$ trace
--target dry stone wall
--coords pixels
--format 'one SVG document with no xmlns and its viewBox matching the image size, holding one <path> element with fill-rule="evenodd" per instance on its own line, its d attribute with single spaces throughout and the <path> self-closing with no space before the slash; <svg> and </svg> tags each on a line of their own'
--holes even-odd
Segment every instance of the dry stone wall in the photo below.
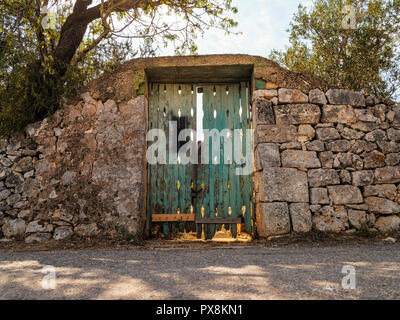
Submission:
<svg viewBox="0 0 400 320">
<path fill-rule="evenodd" d="M 0 238 L 8 239 L 19 238 L 31 243 L 52 239 L 60 240 L 76 234 L 86 237 L 101 235 L 136 234 L 142 230 L 144 222 L 145 156 L 145 113 L 147 102 L 143 95 L 126 102 L 102 101 L 95 100 L 86 92 L 80 102 L 58 111 L 53 117 L 29 126 L 25 133 L 0 141 Z"/>
<path fill-rule="evenodd" d="M 307 94 L 299 90 L 282 88 L 274 90 L 256 90 L 253 96 L 253 105 L 256 112 L 255 126 L 256 130 L 256 160 L 257 172 L 255 176 L 257 226 L 259 235 L 265 237 L 286 234 L 293 232 L 309 232 L 314 228 L 322 232 L 337 232 L 367 228 L 373 232 L 387 233 L 400 230 L 400 164 L 400 106 L 396 106 L 391 102 L 348 90 L 332 89 L 325 92 L 318 89 L 311 90 Z"/>
<path fill-rule="evenodd" d="M 257 231 L 259 236 L 266 237 L 297 232 L 310 232 L 313 228 L 323 232 L 354 231 L 367 228 L 371 231 L 386 233 L 400 230 L 400 107 L 389 101 L 347 90 L 329 89 L 306 77 L 280 69 L 277 65 L 261 57 L 236 56 L 179 57 L 132 61 L 116 72 L 93 83 L 77 102 L 58 111 L 53 117 L 27 127 L 25 132 L 7 139 L 0 139 L 0 239 L 23 239 L 29 243 L 52 239 L 61 240 L 76 234 L 84 237 L 124 235 L 142 233 L 145 224 L 146 124 L 147 101 L 144 95 L 135 96 L 135 87 L 145 88 L 144 65 L 222 65 L 228 61 L 248 64 L 255 63 L 255 77 L 265 80 L 265 89 L 255 91 L 253 96 L 256 166 L 255 178 Z M 135 73 L 140 66 L 143 72 Z"/>
</svg>

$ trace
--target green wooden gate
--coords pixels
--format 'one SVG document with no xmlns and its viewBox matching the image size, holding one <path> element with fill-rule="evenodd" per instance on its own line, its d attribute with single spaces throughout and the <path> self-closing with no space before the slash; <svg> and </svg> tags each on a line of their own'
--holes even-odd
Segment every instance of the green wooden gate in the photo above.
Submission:
<svg viewBox="0 0 400 320">
<path fill-rule="evenodd" d="M 204 84 L 200 85 L 182 84 L 165 84 L 151 83 L 149 90 L 149 129 L 161 129 L 166 133 L 167 149 L 166 164 L 148 165 L 147 206 L 147 217 L 154 220 L 155 216 L 167 218 L 155 220 L 158 222 L 162 221 L 162 231 L 167 237 L 177 231 L 196 231 L 198 238 L 203 237 L 210 239 L 223 227 L 230 228 L 232 234 L 235 238 L 238 232 L 237 226 L 244 222 L 246 233 L 253 234 L 254 223 L 253 192 L 253 175 L 236 175 L 238 165 L 230 159 L 233 164 L 224 164 L 224 139 L 233 139 L 234 129 L 241 129 L 240 137 L 242 146 L 242 155 L 246 154 L 246 129 L 251 129 L 251 112 L 249 98 L 250 92 L 247 82 L 233 84 Z M 168 137 L 170 121 L 176 121 L 178 134 L 183 129 L 195 129 L 198 135 L 187 139 L 200 140 L 202 131 L 216 129 L 220 132 L 225 129 L 232 129 L 232 134 L 225 135 L 221 134 L 220 153 L 219 157 L 213 157 L 212 146 L 212 133 L 209 139 L 209 164 L 181 164 L 176 154 L 169 154 L 168 149 L 171 143 L 176 143 L 178 149 L 187 142 L 175 142 Z M 199 163 L 205 147 L 199 142 Z M 177 158 L 177 164 L 168 164 L 171 157 Z M 177 219 L 182 222 L 176 222 L 176 217 L 196 217 L 192 219 Z"/>
</svg>

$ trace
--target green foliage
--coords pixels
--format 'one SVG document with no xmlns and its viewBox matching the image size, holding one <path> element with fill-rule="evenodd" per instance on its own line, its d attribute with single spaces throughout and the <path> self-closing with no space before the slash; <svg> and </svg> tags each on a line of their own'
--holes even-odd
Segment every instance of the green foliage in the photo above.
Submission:
<svg viewBox="0 0 400 320">
<path fill-rule="evenodd" d="M 118 230 L 118 234 L 120 239 L 129 243 L 135 246 L 145 246 L 146 243 L 145 242 L 143 235 L 139 234 L 133 234 L 128 231 L 127 228 L 123 227 L 120 227 Z"/>
<path fill-rule="evenodd" d="M 139 1 L 111 0 L 100 1 L 84 0 L 65 1 L 51 0 L 0 0 L 0 135 L 8 135 L 22 128 L 29 123 L 40 120 L 50 115 L 65 104 L 68 99 L 76 94 L 76 89 L 107 72 L 111 72 L 123 62 L 136 56 L 151 57 L 156 56 L 160 46 L 174 45 L 176 54 L 195 53 L 197 49 L 195 42 L 198 34 L 203 34 L 207 29 L 214 28 L 224 29 L 227 33 L 237 24 L 227 15 L 238 11 L 232 4 L 232 0 Z M 50 29 L 42 24 L 48 16 L 44 11 L 45 6 L 55 17 L 55 22 Z M 142 86 L 134 89 L 143 92 Z"/>
<path fill-rule="evenodd" d="M 85 85 L 92 80 L 99 77 L 103 74 L 112 72 L 120 65 L 124 62 L 137 56 L 138 51 L 133 48 L 132 40 L 119 41 L 111 36 L 102 41 L 95 49 L 91 51 L 77 64 L 76 69 L 82 76 L 81 81 L 81 85 Z"/>
<path fill-rule="evenodd" d="M 41 28 L 41 19 L 35 19 L 34 6 L 31 1 L 20 0 L 18 1 L 6 1 L 0 4 L 0 72 L 0 135 L 9 135 L 16 131 L 21 130 L 26 124 L 41 120 L 55 112 L 58 108 L 62 107 L 67 100 L 75 95 L 78 88 L 105 72 L 112 71 L 122 62 L 135 55 L 129 42 L 119 43 L 114 39 L 107 39 L 94 50 L 88 53 L 78 64 L 74 65 L 55 61 L 53 53 L 61 31 L 61 26 L 65 16 L 71 9 L 71 3 L 66 3 L 58 9 L 56 30 Z"/>
<path fill-rule="evenodd" d="M 33 123 L 53 114 L 57 109 L 61 108 L 65 102 L 76 94 L 76 90 L 84 83 L 85 78 L 85 74 L 81 73 L 76 67 L 70 66 L 63 66 L 66 70 L 63 76 L 59 76 L 57 70 L 61 67 L 50 60 L 41 63 L 36 60 L 32 60 L 22 67 L 14 68 L 8 76 L 8 83 L 7 87 L 0 87 L 0 135 L 9 135 L 16 131 L 23 129 L 26 124 Z"/>
<path fill-rule="evenodd" d="M 388 97 L 396 97 L 400 83 L 400 53 L 399 49 L 400 39 L 400 0 L 314 0 L 313 5 L 310 9 L 300 5 L 288 30 L 290 34 L 290 46 L 284 51 L 273 50 L 270 55 L 272 59 L 291 70 L 297 72 L 306 72 L 322 78 L 332 85 L 357 90 L 364 90 L 379 96 Z M 354 9 L 356 24 L 354 29 L 343 27 L 343 21 L 348 22 L 349 14 L 344 11 L 346 5 L 351 5 Z"/>
</svg>

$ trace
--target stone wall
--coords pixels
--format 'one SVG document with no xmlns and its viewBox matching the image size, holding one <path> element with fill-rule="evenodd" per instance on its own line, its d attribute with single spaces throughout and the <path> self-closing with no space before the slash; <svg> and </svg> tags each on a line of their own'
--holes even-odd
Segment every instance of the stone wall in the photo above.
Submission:
<svg viewBox="0 0 400 320">
<path fill-rule="evenodd" d="M 134 60 L 123 65 L 116 71 L 93 82 L 76 102 L 58 111 L 53 117 L 27 127 L 25 131 L 8 139 L 0 139 L 0 238 L 13 239 L 20 238 L 29 243 L 52 239 L 61 240 L 75 234 L 87 237 L 100 235 L 115 237 L 119 235 L 142 233 L 146 222 L 145 205 L 146 98 L 143 94 L 146 90 L 145 67 L 150 66 L 200 66 L 242 64 L 253 64 L 256 84 L 265 83 L 265 89 L 255 91 L 253 96 L 256 166 L 255 180 L 257 233 L 263 237 L 299 232 L 308 232 L 314 228 L 323 232 L 354 231 L 361 228 L 386 233 L 400 229 L 400 107 L 389 101 L 346 90 L 330 89 L 323 83 L 308 76 L 291 72 L 264 58 L 244 55 L 214 55 L 216 56 L 170 57 Z"/>
<path fill-rule="evenodd" d="M 338 232 L 369 227 L 370 231 L 392 232 L 400 229 L 400 186 L 400 108 L 385 100 L 346 90 L 332 89 L 325 92 L 315 89 L 305 93 L 299 90 L 282 88 L 275 90 L 258 90 L 254 92 L 253 103 L 256 114 L 255 120 L 256 134 L 256 160 L 257 172 L 255 176 L 257 226 L 259 235 L 265 237 L 286 234 L 293 232 L 309 232 L 314 228 L 323 232 Z"/>
<path fill-rule="evenodd" d="M 104 102 L 95 100 L 87 93 L 82 95 L 81 102 L 58 111 L 53 117 L 29 126 L 25 133 L 0 141 L 0 238 L 24 238 L 27 243 L 38 242 L 53 238 L 57 240 L 65 239 L 74 233 L 87 237 L 95 236 L 101 234 L 115 237 L 119 233 L 137 233 L 142 231 L 145 221 L 144 204 L 145 176 L 145 130 L 146 118 L 145 113 L 147 102 L 143 95 L 126 102 L 115 103 L 112 99 Z"/>
</svg>

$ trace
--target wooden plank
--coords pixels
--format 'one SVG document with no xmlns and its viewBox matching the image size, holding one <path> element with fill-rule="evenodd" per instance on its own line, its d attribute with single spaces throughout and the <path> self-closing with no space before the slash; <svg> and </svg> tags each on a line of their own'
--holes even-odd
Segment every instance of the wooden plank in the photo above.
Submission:
<svg viewBox="0 0 400 320">
<path fill-rule="evenodd" d="M 252 194 L 252 173 L 248 175 L 242 176 L 243 182 L 243 197 L 245 209 L 244 219 L 245 223 L 246 232 L 251 235 L 252 233 L 252 210 L 251 206 Z M 250 120 L 251 118 L 250 110 L 249 93 L 249 85 L 244 82 L 241 85 L 242 89 L 241 90 L 241 97 L 242 105 L 246 115 L 243 119 L 242 126 L 245 134 L 247 129 L 251 128 Z M 247 139 L 243 139 L 243 149 L 247 154 L 246 144 L 251 142 L 246 140 L 251 137 L 245 137 Z"/>
<path fill-rule="evenodd" d="M 191 200 L 191 179 L 192 165 L 190 162 L 187 164 L 179 164 L 179 180 L 181 183 L 181 187 L 179 191 L 179 207 L 182 212 L 190 212 Z M 192 125 L 191 112 L 193 96 L 191 92 L 191 86 L 187 84 L 183 84 L 181 87 L 180 104 L 179 108 L 181 108 L 181 121 L 185 129 L 191 129 Z M 179 231 L 184 232 L 186 223 L 181 223 L 179 226 Z M 186 144 L 187 142 L 182 143 Z"/>
<path fill-rule="evenodd" d="M 181 222 L 192 221 L 192 222 L 196 220 L 196 218 L 195 214 L 153 214 L 152 217 L 152 221 L 155 222 Z"/>
<path fill-rule="evenodd" d="M 196 223 L 199 224 L 207 224 L 211 225 L 220 224 L 239 224 L 243 221 L 242 220 L 241 218 L 203 218 L 201 219 L 196 219 Z"/>
<path fill-rule="evenodd" d="M 178 213 L 179 203 L 179 192 L 180 188 L 179 173 L 179 167 L 177 163 L 169 165 L 168 169 L 169 179 L 169 184 L 168 182 L 167 187 L 169 198 L 169 212 Z M 171 88 L 167 91 L 167 95 L 169 102 L 169 106 L 168 119 L 171 123 L 173 121 L 177 122 L 178 118 L 178 100 L 179 102 L 178 93 L 178 84 L 173 84 L 168 86 Z M 177 150 L 171 150 L 173 154 L 169 154 L 175 159 L 178 160 L 178 155 Z M 172 231 L 174 234 L 178 226 L 175 224 L 169 224 L 172 228 Z M 172 143 L 176 144 L 177 140 Z"/>
<path fill-rule="evenodd" d="M 226 127 L 226 116 L 224 106 L 224 99 L 226 95 L 226 86 L 219 86 L 219 91 L 218 89 L 219 96 L 217 100 L 217 128 L 220 133 L 220 146 L 219 150 L 220 154 L 219 162 L 217 166 L 217 173 L 216 182 L 217 180 L 216 189 L 216 203 L 218 211 L 218 218 L 223 218 L 224 214 L 224 196 L 223 192 L 224 184 L 224 176 L 223 178 L 224 170 L 224 142 L 223 131 Z M 222 229 L 222 224 L 216 224 L 216 230 L 219 231 Z"/>
<path fill-rule="evenodd" d="M 219 161 L 218 156 L 213 154 L 212 150 L 215 149 L 214 143 L 218 144 L 218 141 L 215 141 L 214 134 L 216 133 L 213 133 L 210 140 L 210 155 L 209 178 L 209 189 L 210 205 L 209 218 L 216 218 L 216 210 L 218 201 L 217 194 L 217 167 L 216 163 Z M 211 130 L 218 129 L 216 117 L 218 113 L 218 100 L 220 97 L 220 86 L 211 86 L 209 92 L 209 97 L 210 101 L 209 106 L 209 119 L 210 119 L 208 128 Z M 216 231 L 215 224 L 210 224 L 208 227 L 208 234 L 207 239 L 212 239 Z M 219 134 L 216 134 L 217 139 Z"/>
<path fill-rule="evenodd" d="M 240 177 L 236 173 L 236 169 L 237 165 L 233 164 L 230 171 L 231 185 L 231 197 L 232 217 L 241 217 L 241 209 L 240 205 L 241 203 L 240 199 L 241 199 Z M 239 84 L 235 84 L 233 87 L 232 101 L 229 103 L 232 103 L 232 108 L 234 112 L 233 115 L 233 129 L 241 129 L 240 112 L 240 103 L 239 88 Z M 231 225 L 231 232 L 233 237 L 236 238 L 237 234 L 237 225 Z"/>
<path fill-rule="evenodd" d="M 226 86 L 220 85 L 217 91 L 219 95 L 217 101 L 217 129 L 219 130 L 220 134 L 219 162 L 217 166 L 216 187 L 216 204 L 218 211 L 218 218 L 223 218 L 223 213 L 224 207 L 223 188 L 224 158 L 224 138 L 222 132 L 226 127 L 226 117 L 225 110 L 223 106 L 224 97 L 226 96 Z M 219 231 L 223 228 L 221 224 L 216 224 L 216 230 Z"/>
<path fill-rule="evenodd" d="M 212 149 L 211 134 L 208 138 L 209 144 L 209 161 L 208 165 L 204 166 L 205 172 L 203 176 L 204 186 L 205 184 L 204 213 L 204 217 L 209 218 L 211 217 L 211 212 L 213 209 L 214 202 L 213 193 L 213 176 L 211 175 L 212 153 Z M 207 129 L 210 130 L 212 126 L 212 104 L 213 88 L 210 84 L 204 87 L 203 100 L 203 110 L 204 114 L 203 123 L 203 129 Z M 204 225 L 204 231 L 205 239 L 210 239 L 210 228 L 208 225 Z M 207 139 L 207 137 L 204 138 Z"/>
<path fill-rule="evenodd" d="M 198 83 L 227 83 L 225 82 L 236 83 L 240 81 L 247 81 L 251 79 L 253 70 L 253 65 L 244 65 L 224 65 L 202 66 L 182 66 L 156 67 L 146 68 L 147 79 L 150 81 L 166 83 L 191 83 L 195 81 Z"/>
<path fill-rule="evenodd" d="M 164 213 L 170 212 L 169 201 L 169 193 L 167 187 L 169 184 L 169 167 L 168 163 L 169 159 L 169 152 L 168 150 L 169 142 L 166 138 L 166 159 L 167 164 L 158 166 L 158 174 L 157 179 L 159 194 L 157 197 L 159 205 Z M 168 132 L 168 114 L 169 110 L 168 91 L 171 90 L 170 86 L 161 84 L 159 92 L 159 128 L 165 132 L 167 138 Z M 164 223 L 162 227 L 163 232 L 166 237 L 168 237 L 170 231 L 168 223 Z"/>
<path fill-rule="evenodd" d="M 195 200 L 195 206 L 196 218 L 202 218 L 203 216 L 203 211 L 205 215 L 205 211 L 207 207 L 206 198 L 207 200 L 207 194 L 205 182 L 206 178 L 206 169 L 207 165 L 200 165 L 200 163 L 197 167 L 197 174 L 195 186 L 195 191 L 199 192 L 198 193 L 197 196 Z M 205 230 L 202 226 L 196 225 L 196 228 L 197 238 L 202 238 L 202 234 L 204 233 L 205 235 Z"/>
<path fill-rule="evenodd" d="M 187 197 L 187 210 L 184 212 L 190 212 L 194 213 L 195 207 L 195 203 L 192 203 L 192 185 L 195 189 L 196 175 L 196 169 L 195 171 L 196 164 L 189 163 L 186 167 L 186 173 Z M 188 99 L 187 97 L 188 103 L 188 128 L 196 131 L 197 123 L 196 119 L 197 115 L 196 108 L 196 100 L 195 87 L 193 84 L 189 84 L 188 87 Z M 196 223 L 186 223 L 186 232 L 196 232 Z M 193 138 L 197 148 L 196 134 L 194 134 Z"/>
<path fill-rule="evenodd" d="M 148 183 L 147 192 L 147 200 L 146 198 L 147 203 L 146 207 L 147 213 L 147 222 L 152 220 L 151 219 L 151 215 L 153 212 L 153 191 L 151 179 L 153 175 L 152 173 L 153 171 L 153 166 L 149 164 L 147 166 L 147 185 Z M 154 110 L 157 106 L 157 103 L 155 103 L 154 99 L 154 94 L 156 90 L 155 88 L 156 84 L 151 83 L 153 84 L 150 84 L 150 89 L 148 108 L 149 108 L 148 113 L 149 114 L 148 121 L 148 126 L 150 131 L 153 128 L 155 119 L 155 114 Z M 150 234 L 151 230 L 147 232 Z"/>
<path fill-rule="evenodd" d="M 225 172 L 224 173 L 226 181 L 224 186 L 225 190 L 224 209 L 226 218 L 231 216 L 233 209 L 233 203 L 235 195 L 234 194 L 234 177 L 232 173 L 233 172 L 232 168 L 234 167 L 234 153 L 232 152 L 231 157 L 231 164 L 227 164 L 225 168 Z M 226 127 L 231 130 L 231 136 L 230 138 L 233 143 L 234 134 L 234 127 L 235 111 L 233 108 L 233 101 L 234 85 L 229 85 L 229 95 L 225 96 L 224 103 L 224 107 L 226 115 Z M 233 151 L 233 144 L 232 146 L 232 151 Z M 231 226 L 227 226 L 230 228 L 231 230 Z"/>
<path fill-rule="evenodd" d="M 185 171 L 184 173 L 185 166 L 179 163 L 179 149 L 180 145 L 179 140 L 179 135 L 180 131 L 185 124 L 184 98 L 184 94 L 185 88 L 181 85 L 176 84 L 174 87 L 174 113 L 176 117 L 178 130 L 177 132 L 178 136 L 177 137 L 178 141 L 177 146 L 177 151 L 178 163 L 176 167 L 177 191 L 177 212 L 189 212 L 184 208 L 185 204 Z M 179 223 L 178 228 L 180 232 L 184 232 L 184 223 Z"/>
<path fill-rule="evenodd" d="M 206 195 L 205 188 L 202 187 L 205 186 L 204 180 L 205 178 L 205 165 L 201 164 L 201 152 L 199 152 L 199 163 L 194 170 L 196 170 L 195 191 L 198 193 L 195 199 L 195 208 L 196 218 L 202 218 L 203 204 L 204 206 Z M 197 110 L 197 104 L 198 96 L 202 94 L 204 98 L 204 87 L 195 87 L 196 93 L 196 112 Z M 204 230 L 202 225 L 196 224 L 196 230 L 197 238 L 201 238 Z M 198 107 L 204 109 L 204 101 L 203 104 Z M 202 122 L 204 126 L 204 114 L 203 116 Z"/>
<path fill-rule="evenodd" d="M 224 163 L 222 166 L 222 180 L 221 193 L 222 201 L 221 206 L 223 211 L 221 217 L 224 218 L 229 218 L 230 194 L 230 190 L 229 170 L 230 164 Z M 225 129 L 231 130 L 231 120 L 232 116 L 229 104 L 230 95 L 232 95 L 232 87 L 230 84 L 228 87 L 228 94 L 226 94 L 226 87 L 222 97 L 221 108 L 221 112 L 223 112 L 223 119 L 220 125 Z M 232 146 L 231 144 L 231 149 L 227 150 L 222 147 L 223 152 L 221 156 L 223 161 L 225 161 L 225 153 L 230 152 L 230 161 L 233 161 Z M 227 140 L 229 138 L 228 143 L 229 141 L 232 145 L 233 133 L 232 131 L 229 136 L 230 137 L 226 136 Z M 224 140 L 221 141 L 224 142 Z"/>
<path fill-rule="evenodd" d="M 246 145 L 247 141 L 246 136 L 247 120 L 248 112 L 245 101 L 245 83 L 240 83 L 239 99 L 240 103 L 240 108 L 242 112 L 240 120 L 240 129 L 242 133 L 242 142 L 241 146 L 243 155 L 246 156 Z M 245 203 L 246 203 L 246 192 L 245 187 L 246 181 L 245 183 L 246 178 L 243 174 L 243 165 L 236 169 L 240 171 L 240 175 L 238 176 L 239 182 L 240 193 L 239 197 L 240 201 L 238 208 L 238 214 L 243 217 L 243 210 L 247 210 Z M 241 232 L 240 228 L 237 232 Z"/>
</svg>

